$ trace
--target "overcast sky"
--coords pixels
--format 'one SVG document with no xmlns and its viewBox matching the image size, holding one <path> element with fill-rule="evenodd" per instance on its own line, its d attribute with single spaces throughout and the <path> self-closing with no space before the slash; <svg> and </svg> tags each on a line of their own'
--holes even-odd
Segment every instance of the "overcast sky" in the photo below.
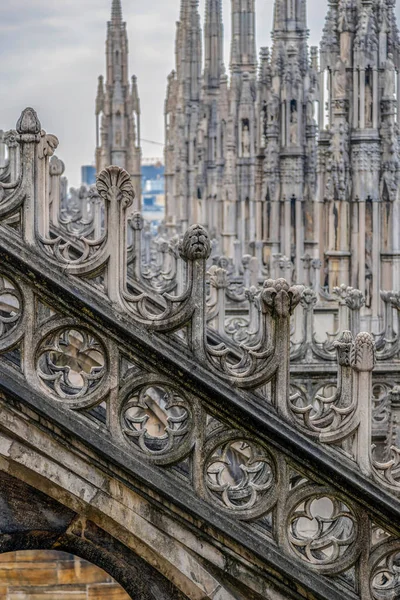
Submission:
<svg viewBox="0 0 400 600">
<path fill-rule="evenodd" d="M 98 75 L 105 73 L 105 50 L 106 22 L 110 19 L 111 0 L 0 0 L 0 130 L 14 127 L 22 109 L 27 106 L 35 107 L 45 131 L 58 135 L 60 145 L 56 153 L 66 163 L 66 173 L 72 186 L 80 183 L 80 165 L 94 163 L 95 129 L 94 106 Z M 179 15 L 180 0 L 122 0 L 124 21 L 126 20 L 130 46 L 130 74 L 137 74 L 142 108 L 142 138 L 163 143 L 163 108 L 167 75 L 174 67 L 174 51 L 175 23 Z M 272 0 L 256 0 L 257 18 L 257 48 L 270 44 L 270 32 L 272 25 Z M 326 0 L 308 0 L 308 14 L 311 46 L 319 44 L 327 4 Z M 225 33 L 225 63 L 229 63 L 230 14 L 230 0 L 223 0 Z M 143 143 L 143 156 L 162 156 L 162 146 Z M 200 0 L 201 15 L 204 15 L 204 0 Z"/>
</svg>

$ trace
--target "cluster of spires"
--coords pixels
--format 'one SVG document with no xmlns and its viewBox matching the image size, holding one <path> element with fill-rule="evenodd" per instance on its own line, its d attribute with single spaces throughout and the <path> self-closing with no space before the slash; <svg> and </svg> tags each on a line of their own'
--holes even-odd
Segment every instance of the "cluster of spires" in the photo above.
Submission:
<svg viewBox="0 0 400 600">
<path fill-rule="evenodd" d="M 268 273 L 279 256 L 292 264 L 293 283 L 304 283 L 304 256 L 321 262 L 319 284 L 328 298 L 334 287 L 342 284 L 361 289 L 366 298 L 366 325 L 379 332 L 383 311 L 378 290 L 400 287 L 400 244 L 396 215 L 400 213 L 400 140 L 397 116 L 400 112 L 400 78 L 396 76 L 400 65 L 400 44 L 392 0 L 330 0 L 320 51 L 307 45 L 306 0 L 275 0 L 271 50 L 262 47 L 258 62 L 255 37 L 255 0 L 231 0 L 232 32 L 229 79 L 224 67 L 222 0 L 206 0 L 203 38 L 198 0 L 181 0 L 176 36 L 175 68 L 169 76 L 165 106 L 165 156 L 166 226 L 172 236 L 185 230 L 192 222 L 206 226 L 227 256 L 233 256 L 235 245 L 241 244 L 241 254 L 258 252 Z M 136 191 L 140 191 L 140 103 L 135 77 L 130 85 L 127 72 L 128 43 L 120 0 L 113 0 L 111 22 L 108 29 L 106 86 L 100 78 L 96 107 L 98 138 L 96 160 L 98 173 L 110 163 L 123 167 L 130 173 Z"/>
</svg>

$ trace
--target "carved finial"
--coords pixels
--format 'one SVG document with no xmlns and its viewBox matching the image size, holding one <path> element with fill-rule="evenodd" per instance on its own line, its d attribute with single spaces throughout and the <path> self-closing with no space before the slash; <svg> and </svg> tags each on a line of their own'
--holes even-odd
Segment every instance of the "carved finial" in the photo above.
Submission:
<svg viewBox="0 0 400 600">
<path fill-rule="evenodd" d="M 126 207 L 132 205 L 135 195 L 130 176 L 124 169 L 116 166 L 111 166 L 106 168 L 98 175 L 96 183 L 97 189 L 101 197 L 105 200 L 112 201 L 114 198 L 118 201 L 123 201 Z"/>
<path fill-rule="evenodd" d="M 265 281 L 261 295 L 261 299 L 264 310 L 264 312 L 270 312 L 272 316 L 277 316 L 287 318 L 294 310 L 300 301 L 304 288 L 303 286 L 294 286 L 290 287 L 289 283 L 285 279 L 282 278 L 275 280 L 270 279 Z"/>
<path fill-rule="evenodd" d="M 373 370 L 375 363 L 376 356 L 375 347 L 375 343 L 371 334 L 364 332 L 357 334 L 352 350 L 351 359 L 352 366 L 355 370 L 365 372 Z"/>
<path fill-rule="evenodd" d="M 207 231 L 201 226 L 196 224 L 191 226 L 186 232 L 180 246 L 180 254 L 183 259 L 187 261 L 192 261 L 198 259 L 207 260 L 211 254 L 211 243 Z"/>
<path fill-rule="evenodd" d="M 226 270 L 215 265 L 213 265 L 210 269 L 208 273 L 210 281 L 211 286 L 217 289 L 224 289 L 228 287 L 229 283 L 228 274 Z"/>
<path fill-rule="evenodd" d="M 342 332 L 341 336 L 338 340 L 334 342 L 334 347 L 337 349 L 338 363 L 341 366 L 350 366 L 350 362 L 351 352 L 353 345 L 353 337 L 350 331 L 346 330 Z"/>
<path fill-rule="evenodd" d="M 344 299 L 347 306 L 352 310 L 360 310 L 365 303 L 365 299 L 362 292 L 355 288 L 347 287 L 347 294 Z"/>
<path fill-rule="evenodd" d="M 58 157 L 54 155 L 51 159 L 50 161 L 49 168 L 49 172 L 51 176 L 57 176 L 61 177 L 63 174 L 65 170 L 65 166 L 63 162 Z"/>
<path fill-rule="evenodd" d="M 318 299 L 317 296 L 316 292 L 311 288 L 305 288 L 301 296 L 300 300 L 301 304 L 304 309 L 309 310 L 316 304 Z"/>
<path fill-rule="evenodd" d="M 19 134 L 31 134 L 38 135 L 41 131 L 41 124 L 38 118 L 36 111 L 32 108 L 27 107 L 22 113 L 17 123 L 16 129 Z"/>
<path fill-rule="evenodd" d="M 141 213 L 139 212 L 135 212 L 132 217 L 131 222 L 131 227 L 135 230 L 139 230 L 137 231 L 143 230 L 144 225 L 144 221 Z"/>
</svg>

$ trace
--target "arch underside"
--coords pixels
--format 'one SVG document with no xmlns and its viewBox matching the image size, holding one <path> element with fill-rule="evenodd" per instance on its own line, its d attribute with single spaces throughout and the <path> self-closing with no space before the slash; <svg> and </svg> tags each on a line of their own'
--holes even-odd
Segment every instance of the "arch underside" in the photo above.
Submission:
<svg viewBox="0 0 400 600">
<path fill-rule="evenodd" d="M 20 550 L 46 550 L 53 549 L 77 555 L 101 568 L 114 578 L 134 600 L 183 600 L 188 597 L 183 594 L 169 581 L 148 563 L 93 522 L 48 496 L 5 472 L 0 470 L 0 553 L 12 552 Z"/>
</svg>

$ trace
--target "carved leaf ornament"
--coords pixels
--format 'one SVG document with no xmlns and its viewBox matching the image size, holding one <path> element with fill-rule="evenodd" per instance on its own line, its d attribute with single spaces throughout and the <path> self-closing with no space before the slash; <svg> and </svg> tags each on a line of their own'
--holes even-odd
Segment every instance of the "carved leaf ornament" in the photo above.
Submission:
<svg viewBox="0 0 400 600">
<path fill-rule="evenodd" d="M 292 313 L 294 309 L 300 301 L 303 290 L 303 286 L 290 286 L 288 282 L 282 278 L 275 280 L 269 279 L 265 281 L 261 295 L 261 300 L 263 301 L 264 311 L 270 312 L 273 316 L 276 315 L 282 318 L 286 318 Z"/>
<path fill-rule="evenodd" d="M 131 205 L 135 196 L 130 176 L 125 170 L 115 166 L 110 166 L 102 171 L 97 178 L 97 189 L 102 198 L 107 201 L 111 201 L 114 197 L 119 202 L 123 202 L 126 207 Z"/>
</svg>

